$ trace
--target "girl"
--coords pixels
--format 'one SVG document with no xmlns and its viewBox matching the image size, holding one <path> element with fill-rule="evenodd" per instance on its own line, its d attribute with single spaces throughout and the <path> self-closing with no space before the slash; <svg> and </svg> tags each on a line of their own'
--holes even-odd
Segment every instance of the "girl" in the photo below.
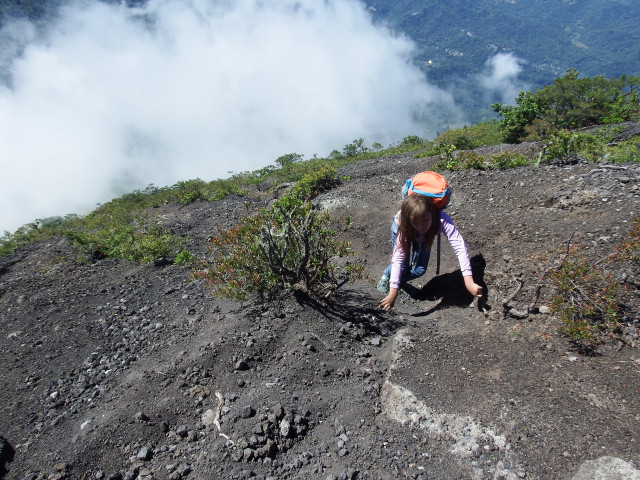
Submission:
<svg viewBox="0 0 640 480">
<path fill-rule="evenodd" d="M 386 311 L 393 307 L 398 294 L 398 288 L 410 280 L 420 277 L 425 273 L 434 239 L 439 232 L 443 232 L 453 248 L 458 258 L 465 285 L 470 294 L 476 297 L 482 297 L 482 287 L 474 282 L 471 268 L 465 243 L 449 215 L 434 207 L 432 198 L 418 194 L 413 194 L 406 197 L 402 203 L 401 208 L 394 218 L 391 229 L 391 239 L 393 247 L 393 251 L 391 263 L 384 272 L 376 288 L 389 294 L 379 302 L 379 307 Z M 408 255 L 412 248 L 412 256 Z"/>
</svg>

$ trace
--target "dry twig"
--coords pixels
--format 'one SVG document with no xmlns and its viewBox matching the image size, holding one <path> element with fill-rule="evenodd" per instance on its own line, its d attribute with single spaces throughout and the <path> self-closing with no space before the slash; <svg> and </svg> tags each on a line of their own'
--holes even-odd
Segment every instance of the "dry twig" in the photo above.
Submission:
<svg viewBox="0 0 640 480">
<path fill-rule="evenodd" d="M 215 394 L 219 401 L 218 405 L 216 409 L 214 418 L 213 423 L 217 428 L 220 436 L 224 437 L 228 441 L 233 443 L 229 436 L 221 432 L 221 428 L 219 420 L 221 416 L 222 407 L 224 406 L 224 398 L 220 392 L 216 391 Z"/>
<path fill-rule="evenodd" d="M 502 303 L 503 310 L 502 315 L 502 319 L 506 318 L 508 315 L 515 316 L 515 318 L 526 318 L 528 315 L 528 306 L 526 313 L 518 311 L 508 305 L 518 294 L 522 289 L 525 281 L 521 278 L 514 278 L 518 282 L 518 286 L 514 292 L 508 297 L 503 300 Z"/>
</svg>

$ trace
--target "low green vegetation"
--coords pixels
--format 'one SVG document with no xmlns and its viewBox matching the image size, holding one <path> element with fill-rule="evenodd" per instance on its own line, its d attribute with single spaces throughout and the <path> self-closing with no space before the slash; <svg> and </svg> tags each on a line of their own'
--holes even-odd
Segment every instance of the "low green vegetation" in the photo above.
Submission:
<svg viewBox="0 0 640 480">
<path fill-rule="evenodd" d="M 487 145 L 497 145 L 505 142 L 504 134 L 497 119 L 492 121 L 482 122 L 475 125 L 452 129 L 446 131 L 437 136 L 435 140 L 436 144 L 453 145 L 459 150 L 468 150 Z"/>
<path fill-rule="evenodd" d="M 564 159 L 570 157 L 580 158 L 592 162 L 618 163 L 627 162 L 640 162 L 640 137 L 633 137 L 627 140 L 617 141 L 612 141 L 612 137 L 620 131 L 619 127 L 612 126 L 607 128 L 598 129 L 592 133 L 587 133 L 576 131 L 560 130 L 551 135 L 537 158 L 537 163 L 547 163 L 554 159 Z"/>
<path fill-rule="evenodd" d="M 521 92 L 516 100 L 517 105 L 494 104 L 493 108 L 500 117 L 499 121 L 483 122 L 474 126 L 452 129 L 438 136 L 432 145 L 419 155 L 424 156 L 438 155 L 440 160 L 435 167 L 443 170 L 510 168 L 530 164 L 548 163 L 556 159 L 562 160 L 579 158 L 587 161 L 615 163 L 640 161 L 640 137 L 617 141 L 616 136 L 622 132 L 621 122 L 640 120 L 640 76 L 634 77 L 624 75 L 617 79 L 607 79 L 601 76 L 580 78 L 577 70 L 571 69 L 563 76 L 556 79 L 553 84 L 536 91 Z M 497 155 L 484 156 L 471 151 L 481 146 L 503 143 L 518 143 L 524 141 L 543 141 L 545 146 L 535 159 L 528 159 L 518 155 L 502 153 Z M 597 126 L 588 131 L 584 128 Z"/>
<path fill-rule="evenodd" d="M 640 266 L 640 217 L 636 217 L 633 221 L 633 226 L 625 240 L 616 246 L 616 250 L 614 254 L 614 260 L 621 262 L 630 262 L 636 266 Z"/>
<path fill-rule="evenodd" d="M 456 151 L 446 151 L 440 155 L 441 160 L 435 165 L 435 169 L 448 170 L 475 169 L 480 170 L 503 169 L 508 169 L 526 165 L 531 165 L 532 160 L 523 155 L 507 151 L 489 155 L 480 155 L 471 150 L 458 152 Z"/>
<path fill-rule="evenodd" d="M 108 208 L 94 213 L 81 221 L 76 222 L 77 226 L 67 225 L 62 234 L 72 241 L 73 245 L 77 248 L 80 260 L 93 261 L 105 258 L 117 258 L 139 262 L 151 262 L 160 259 L 173 259 L 182 249 L 187 239 L 174 235 L 152 216 L 144 212 L 127 213 L 123 212 L 114 216 Z"/>
<path fill-rule="evenodd" d="M 272 206 L 256 214 L 245 216 L 236 227 L 221 231 L 211 241 L 208 258 L 198 269 L 199 275 L 210 283 L 215 294 L 241 300 L 246 299 L 250 294 L 257 293 L 264 297 L 271 297 L 286 289 L 300 289 L 313 294 L 328 296 L 339 287 L 338 273 L 343 273 L 347 279 L 353 279 L 362 273 L 362 265 L 348 263 L 339 269 L 333 259 L 352 255 L 350 243 L 337 239 L 335 231 L 328 228 L 329 215 L 314 208 L 310 199 L 327 185 L 338 181 L 335 169 L 323 168 L 304 177 Z"/>
<path fill-rule="evenodd" d="M 54 227 L 49 227 L 41 229 L 39 228 L 37 223 L 29 223 L 18 228 L 13 234 L 6 232 L 4 234 L 0 239 L 0 258 L 5 256 L 14 251 L 31 244 L 41 239 L 51 237 L 59 233 L 58 229 Z"/>
<path fill-rule="evenodd" d="M 617 79 L 608 79 L 602 76 L 580 78 L 578 70 L 570 69 L 564 76 L 556 78 L 552 84 L 535 91 L 520 92 L 516 100 L 517 106 L 495 103 L 492 108 L 501 117 L 499 124 L 507 142 L 513 143 L 525 140 L 538 140 L 546 138 L 563 129 L 575 129 L 597 125 L 609 125 L 627 121 L 637 121 L 640 116 L 640 76 L 622 76 Z"/>
<path fill-rule="evenodd" d="M 561 331 L 576 342 L 588 348 L 592 348 L 603 342 L 608 337 L 616 336 L 624 311 L 621 295 L 623 287 L 614 277 L 612 273 L 626 267 L 640 265 L 640 216 L 633 219 L 633 226 L 624 240 L 614 247 L 613 251 L 606 257 L 596 261 L 583 245 L 571 245 L 559 258 L 557 267 L 548 270 L 546 275 L 554 292 L 551 305 L 553 313 L 557 315 L 562 323 Z"/>
<path fill-rule="evenodd" d="M 572 339 L 587 345 L 594 345 L 602 341 L 603 337 L 612 334 L 618 326 L 620 316 L 620 307 L 618 297 L 618 286 L 611 274 L 606 272 L 585 255 L 583 246 L 573 246 L 558 267 L 550 273 L 550 278 L 556 292 L 552 300 L 552 310 L 560 319 L 563 325 L 561 330 Z"/>
</svg>

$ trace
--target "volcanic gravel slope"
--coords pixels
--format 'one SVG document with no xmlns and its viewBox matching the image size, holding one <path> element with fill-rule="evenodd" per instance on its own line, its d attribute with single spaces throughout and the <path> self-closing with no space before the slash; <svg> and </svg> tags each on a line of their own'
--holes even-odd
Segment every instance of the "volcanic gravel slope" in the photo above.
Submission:
<svg viewBox="0 0 640 480">
<path fill-rule="evenodd" d="M 455 198 L 448 210 L 467 242 L 477 280 L 487 288 L 487 302 L 479 305 L 465 292 L 455 255 L 444 241 L 441 272 L 435 277 L 435 254 L 415 299 L 400 299 L 392 313 L 376 309 L 382 294 L 373 287 L 390 256 L 389 225 L 400 201 L 399 190 L 408 176 L 433 166 L 436 159 L 405 155 L 368 161 L 342 169 L 343 183 L 321 194 L 315 201 L 329 211 L 340 236 L 349 239 L 371 278 L 344 286 L 331 304 L 290 292 L 274 303 L 238 303 L 216 298 L 185 267 L 136 264 L 112 260 L 81 264 L 63 239 L 52 239 L 28 246 L 0 261 L 0 479 L 396 479 L 541 479 L 640 478 L 640 356 L 638 334 L 640 303 L 638 266 L 627 265 L 611 273 L 624 285 L 625 323 L 619 336 L 587 355 L 558 332 L 559 321 L 547 312 L 551 289 L 545 282 L 535 309 L 523 319 L 549 258 L 558 259 L 569 240 L 597 259 L 607 254 L 631 227 L 631 219 L 640 214 L 640 166 L 578 163 L 491 171 L 448 172 Z M 156 209 L 175 232 L 189 236 L 189 249 L 202 255 L 217 227 L 231 226 L 249 210 L 269 204 L 269 194 L 256 190 L 248 197 Z M 533 155 L 539 144 L 484 148 L 484 155 L 510 147 Z M 504 309 L 503 304 L 523 282 L 522 288 Z"/>
</svg>

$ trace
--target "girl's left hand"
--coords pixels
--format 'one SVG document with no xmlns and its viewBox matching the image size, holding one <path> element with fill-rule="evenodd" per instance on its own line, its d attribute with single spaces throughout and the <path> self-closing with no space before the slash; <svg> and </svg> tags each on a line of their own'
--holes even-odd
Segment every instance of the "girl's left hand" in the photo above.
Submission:
<svg viewBox="0 0 640 480">
<path fill-rule="evenodd" d="M 469 293 L 475 297 L 481 298 L 483 290 L 482 286 L 479 285 L 474 282 L 473 277 L 469 275 L 470 276 L 464 276 L 465 287 L 466 287 Z"/>
</svg>

